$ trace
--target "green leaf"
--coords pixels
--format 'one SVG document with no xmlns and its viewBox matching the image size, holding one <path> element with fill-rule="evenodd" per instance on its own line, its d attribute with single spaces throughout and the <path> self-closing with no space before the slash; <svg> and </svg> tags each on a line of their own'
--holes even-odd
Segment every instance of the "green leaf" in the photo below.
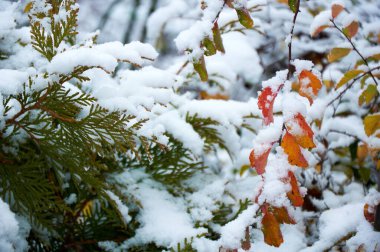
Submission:
<svg viewBox="0 0 380 252">
<path fill-rule="evenodd" d="M 240 9 L 236 9 L 236 10 L 238 17 L 239 21 L 245 28 L 249 29 L 253 27 L 254 23 L 252 19 L 248 10 L 244 8 Z"/>
<path fill-rule="evenodd" d="M 297 0 L 288 0 L 288 4 L 291 10 L 295 13 L 297 10 L 296 3 L 297 5 Z"/>
<path fill-rule="evenodd" d="M 199 75 L 201 80 L 201 81 L 206 82 L 208 79 L 208 75 L 205 63 L 204 56 L 202 56 L 198 61 L 193 63 L 194 69 Z"/>
<path fill-rule="evenodd" d="M 359 74 L 364 73 L 364 71 L 356 69 L 352 70 L 351 70 L 345 73 L 344 75 L 337 84 L 336 87 L 337 90 L 349 81 L 353 79 L 359 75 Z"/>
<path fill-rule="evenodd" d="M 216 48 L 213 42 L 210 38 L 206 37 L 203 41 L 203 45 L 205 48 L 205 55 L 207 56 L 211 56 L 215 54 L 216 54 Z"/>
</svg>

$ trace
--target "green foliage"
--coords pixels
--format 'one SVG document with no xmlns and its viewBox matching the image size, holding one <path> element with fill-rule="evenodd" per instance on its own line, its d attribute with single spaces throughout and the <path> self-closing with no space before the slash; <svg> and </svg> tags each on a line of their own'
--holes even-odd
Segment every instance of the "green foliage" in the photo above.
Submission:
<svg viewBox="0 0 380 252">
<path fill-rule="evenodd" d="M 147 173 L 151 174 L 153 178 L 161 182 L 166 185 L 173 186 L 179 186 L 181 182 L 189 178 L 196 172 L 198 172 L 205 168 L 202 162 L 197 159 L 192 153 L 191 151 L 185 148 L 182 143 L 169 136 L 169 143 L 166 147 L 159 144 L 151 143 L 146 149 L 143 145 L 137 151 L 140 156 L 139 160 L 134 157 L 124 157 L 122 163 L 129 168 L 139 168 L 144 167 Z"/>
</svg>

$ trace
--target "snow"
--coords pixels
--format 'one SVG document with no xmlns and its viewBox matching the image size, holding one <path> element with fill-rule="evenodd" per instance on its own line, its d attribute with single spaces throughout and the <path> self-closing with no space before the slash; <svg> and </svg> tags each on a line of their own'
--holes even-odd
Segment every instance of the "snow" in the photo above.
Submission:
<svg viewBox="0 0 380 252">
<path fill-rule="evenodd" d="M 10 211 L 9 206 L 0 198 L 0 237 L 0 251 L 9 252 L 15 251 L 16 252 L 26 251 L 28 247 L 27 242 L 24 237 L 21 237 L 20 231 L 19 224 L 14 213 Z"/>
<path fill-rule="evenodd" d="M 76 67 L 82 66 L 87 67 L 98 67 L 104 69 L 105 71 L 112 72 L 117 65 L 117 59 L 109 54 L 101 52 L 101 51 L 88 48 L 80 48 L 66 51 L 55 56 L 47 67 L 47 71 L 50 73 L 64 74 L 68 74 L 74 71 Z"/>
<path fill-rule="evenodd" d="M 296 70 L 295 74 L 298 76 L 303 70 L 311 71 L 312 67 L 314 66 L 313 62 L 312 62 L 308 60 L 304 60 L 296 59 L 291 62 L 291 63 L 295 66 Z"/>
<path fill-rule="evenodd" d="M 271 87 L 272 91 L 274 92 L 278 92 L 280 86 L 284 84 L 287 79 L 288 71 L 289 70 L 284 70 L 276 72 L 276 75 L 268 80 L 262 82 L 262 86 L 263 88 L 267 87 Z"/>
<path fill-rule="evenodd" d="M 312 36 L 316 33 L 319 28 L 325 26 L 329 26 L 331 22 L 329 21 L 332 19 L 332 15 L 331 10 L 324 10 L 326 11 L 321 11 L 320 13 L 316 15 L 313 21 L 310 26 L 310 35 Z"/>
<path fill-rule="evenodd" d="M 128 207 L 124 204 L 122 202 L 119 197 L 112 192 L 113 191 L 106 190 L 107 195 L 115 202 L 118 208 L 118 210 L 122 216 L 125 223 L 126 224 L 130 222 L 132 218 L 128 215 L 129 211 Z"/>
<path fill-rule="evenodd" d="M 29 75 L 25 72 L 15 70 L 7 69 L 0 69 L 0 94 L 7 95 L 15 95 L 22 92 L 23 88 L 23 86 L 27 81 L 29 77 Z"/>
</svg>

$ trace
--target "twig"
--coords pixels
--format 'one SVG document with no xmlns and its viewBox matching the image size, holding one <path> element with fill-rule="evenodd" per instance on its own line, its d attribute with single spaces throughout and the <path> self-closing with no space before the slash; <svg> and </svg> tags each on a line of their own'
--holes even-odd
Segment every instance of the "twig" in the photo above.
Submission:
<svg viewBox="0 0 380 252">
<path fill-rule="evenodd" d="M 336 24 L 333 19 L 330 20 L 334 26 L 340 33 L 344 35 L 344 36 L 349 42 L 353 48 L 353 49 L 359 56 L 363 61 L 368 68 L 369 66 L 368 61 L 366 59 L 359 51 L 355 45 L 349 37 L 344 33 L 342 29 L 339 28 Z M 378 86 L 376 79 L 370 70 L 369 72 L 368 72 L 374 81 L 377 86 Z"/>
<path fill-rule="evenodd" d="M 292 50 L 292 41 L 294 33 L 294 27 L 295 29 L 296 20 L 299 12 L 300 5 L 300 1 L 302 0 L 298 0 L 296 6 L 296 10 L 293 18 L 292 27 L 290 34 L 290 40 L 288 46 L 288 74 L 287 78 L 289 79 L 291 75 L 291 68 Z"/>
<path fill-rule="evenodd" d="M 352 134 L 345 132 L 337 130 L 330 130 L 329 133 L 336 133 L 345 135 L 356 139 L 356 140 L 364 142 L 362 139 Z"/>
<path fill-rule="evenodd" d="M 347 85 L 347 87 L 336 97 L 331 101 L 329 102 L 327 106 L 329 106 L 334 103 L 334 102 L 342 97 L 344 93 L 348 91 L 348 89 L 350 89 L 356 81 L 360 79 L 367 74 L 369 74 L 374 70 L 380 69 L 380 66 L 376 66 L 378 67 L 375 67 L 366 72 L 363 73 L 357 77 L 353 79 L 351 83 Z"/>
</svg>

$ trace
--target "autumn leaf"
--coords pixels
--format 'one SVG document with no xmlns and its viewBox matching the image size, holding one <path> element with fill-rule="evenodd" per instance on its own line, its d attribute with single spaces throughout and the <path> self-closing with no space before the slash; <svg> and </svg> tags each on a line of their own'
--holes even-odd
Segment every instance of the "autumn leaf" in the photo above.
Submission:
<svg viewBox="0 0 380 252">
<path fill-rule="evenodd" d="M 215 22 L 213 28 L 212 27 L 213 34 L 213 38 L 215 45 L 216 49 L 221 52 L 224 53 L 225 53 L 225 51 L 221 35 L 219 27 L 217 22 Z"/>
<path fill-rule="evenodd" d="M 277 94 L 272 91 L 271 87 L 267 87 L 263 89 L 258 98 L 258 106 L 259 108 L 262 112 L 264 119 L 264 125 L 268 125 L 273 122 L 273 107 L 275 99 L 277 95 Z"/>
<path fill-rule="evenodd" d="M 291 191 L 288 192 L 287 195 L 289 199 L 295 207 L 299 207 L 302 206 L 304 201 L 302 196 L 300 193 L 298 185 L 297 180 L 293 172 L 289 171 L 288 173 L 288 177 L 290 178 Z"/>
<path fill-rule="evenodd" d="M 304 168 L 308 167 L 308 164 L 301 152 L 301 151 L 300 147 L 296 141 L 296 140 L 290 133 L 286 132 L 283 138 L 282 137 L 281 145 L 285 152 L 288 156 L 288 160 L 290 164 L 298 166 Z"/>
<path fill-rule="evenodd" d="M 333 48 L 328 55 L 328 60 L 330 63 L 338 60 L 348 55 L 352 50 L 351 48 Z"/>
<path fill-rule="evenodd" d="M 303 70 L 299 75 L 299 81 L 300 85 L 299 94 L 304 97 L 306 97 L 309 101 L 311 105 L 313 102 L 314 97 L 317 96 L 318 93 L 322 86 L 322 84 L 319 78 L 313 73 L 307 70 Z"/>
<path fill-rule="evenodd" d="M 228 95 L 218 94 L 210 94 L 205 91 L 201 91 L 199 94 L 199 95 L 202 100 L 229 100 L 229 96 Z"/>
<path fill-rule="evenodd" d="M 205 62 L 204 56 L 202 56 L 198 61 L 198 62 L 193 62 L 194 70 L 199 74 L 201 81 L 206 82 L 208 79 L 208 75 L 206 67 Z"/>
<path fill-rule="evenodd" d="M 366 116 L 364 119 L 364 125 L 365 133 L 369 136 L 373 134 L 378 130 L 380 129 L 380 113 L 376 114 L 374 114 Z"/>
<path fill-rule="evenodd" d="M 335 89 L 339 89 L 341 87 L 349 81 L 353 79 L 359 75 L 359 74 L 364 73 L 364 71 L 356 69 L 354 69 L 345 73 L 343 77 L 341 78 L 337 84 Z"/>
<path fill-rule="evenodd" d="M 288 212 L 286 208 L 287 207 L 272 207 L 272 212 L 274 215 L 277 221 L 281 224 L 285 223 L 286 224 L 296 224 L 296 222 L 290 217 Z"/>
<path fill-rule="evenodd" d="M 343 29 L 343 33 L 350 38 L 354 37 L 357 33 L 359 28 L 359 23 L 356 21 L 354 21 L 349 24 L 349 25 L 344 28 Z"/>
<path fill-rule="evenodd" d="M 288 0 L 288 4 L 293 13 L 295 13 L 297 10 L 296 5 L 298 0 Z"/>
<path fill-rule="evenodd" d="M 205 52 L 204 52 L 206 56 L 211 56 L 216 54 L 216 48 L 213 41 L 209 38 L 208 37 L 204 38 L 204 39 L 202 43 L 205 48 Z"/>
<path fill-rule="evenodd" d="M 261 175 L 262 174 L 265 172 L 265 169 L 267 162 L 268 157 L 271 150 L 271 148 L 270 148 L 257 156 L 254 151 L 255 150 L 252 150 L 249 157 L 251 166 L 252 167 L 256 169 L 257 174 Z"/>
<path fill-rule="evenodd" d="M 368 85 L 367 87 L 362 93 L 359 98 L 359 104 L 361 107 L 364 102 L 368 105 L 372 100 L 373 99 L 378 95 L 378 93 L 377 89 L 375 85 L 371 84 L 372 85 Z"/>
<path fill-rule="evenodd" d="M 245 28 L 249 29 L 253 27 L 254 23 L 250 15 L 249 11 L 245 8 L 240 8 L 242 9 L 236 9 L 236 10 L 240 24 L 244 26 Z"/>
<path fill-rule="evenodd" d="M 313 136 L 314 134 L 312 130 L 308 124 L 303 116 L 299 113 L 294 116 L 294 119 L 289 121 L 285 124 L 288 131 L 295 139 L 298 144 L 303 148 L 313 148 L 316 146 L 315 145 L 313 141 Z"/>
<path fill-rule="evenodd" d="M 262 231 L 264 235 L 264 241 L 269 245 L 273 246 L 278 247 L 283 243 L 283 239 L 282 234 L 280 229 L 280 225 L 273 214 L 271 212 L 267 211 L 264 215 L 262 221 Z"/>
<path fill-rule="evenodd" d="M 329 28 L 329 27 L 328 25 L 324 25 L 319 27 L 311 34 L 313 38 L 314 37 L 315 37 L 320 33 L 327 28 Z"/>
<path fill-rule="evenodd" d="M 334 3 L 331 8 L 332 14 L 332 18 L 334 19 L 344 10 L 344 6 L 340 5 L 342 4 Z"/>
<path fill-rule="evenodd" d="M 364 205 L 363 213 L 365 218 L 368 222 L 373 223 L 375 221 L 375 217 L 374 212 L 372 208 L 372 207 L 367 204 Z M 371 210 L 373 211 L 370 211 Z"/>
</svg>

